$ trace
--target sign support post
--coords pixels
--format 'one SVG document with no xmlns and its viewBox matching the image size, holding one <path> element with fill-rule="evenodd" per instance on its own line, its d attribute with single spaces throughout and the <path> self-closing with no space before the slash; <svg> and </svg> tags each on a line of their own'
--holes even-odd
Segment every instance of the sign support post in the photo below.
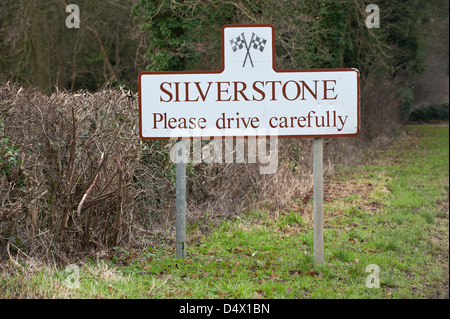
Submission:
<svg viewBox="0 0 450 319">
<path fill-rule="evenodd" d="M 185 258 L 186 252 L 186 153 L 187 151 L 186 140 L 178 140 L 176 147 L 176 258 Z"/>
<path fill-rule="evenodd" d="M 314 234 L 314 259 L 316 263 L 323 263 L 324 259 L 324 249 L 323 242 L 324 244 L 323 233 L 323 138 L 314 138 L 313 141 L 313 212 Z"/>
</svg>

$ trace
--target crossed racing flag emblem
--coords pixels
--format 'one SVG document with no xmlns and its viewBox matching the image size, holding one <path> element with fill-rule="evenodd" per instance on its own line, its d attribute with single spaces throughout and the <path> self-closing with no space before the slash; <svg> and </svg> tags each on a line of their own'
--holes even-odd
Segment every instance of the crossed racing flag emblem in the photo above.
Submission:
<svg viewBox="0 0 450 319">
<path fill-rule="evenodd" d="M 252 33 L 250 44 L 248 45 L 245 38 L 244 33 L 241 33 L 238 37 L 231 39 L 230 42 L 233 52 L 235 52 L 245 47 L 247 51 L 242 67 L 244 67 L 248 58 L 250 61 L 252 67 L 254 67 L 252 59 L 250 53 L 250 49 L 252 48 L 260 51 L 261 53 L 264 50 L 267 40 L 263 38 L 258 36 L 254 33 Z"/>
</svg>

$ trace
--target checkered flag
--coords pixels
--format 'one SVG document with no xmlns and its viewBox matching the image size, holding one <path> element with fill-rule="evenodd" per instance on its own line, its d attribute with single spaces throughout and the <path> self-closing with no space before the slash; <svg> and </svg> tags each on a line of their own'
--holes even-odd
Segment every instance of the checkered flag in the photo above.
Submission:
<svg viewBox="0 0 450 319">
<path fill-rule="evenodd" d="M 247 58 L 250 62 L 252 67 L 254 67 L 250 52 L 252 48 L 261 52 L 263 52 L 264 49 L 267 42 L 267 40 L 258 36 L 254 33 L 252 33 L 252 36 L 249 45 L 247 43 L 243 32 L 241 35 L 237 36 L 237 37 L 230 40 L 230 44 L 233 51 L 234 52 L 241 49 L 245 47 L 247 51 L 244 59 L 242 67 L 245 67 L 247 60 Z"/>
<path fill-rule="evenodd" d="M 243 33 L 237 37 L 230 40 L 230 42 L 233 52 L 235 52 L 238 50 L 242 49 L 244 46 L 247 47 L 244 35 Z"/>
<path fill-rule="evenodd" d="M 262 53 L 265 47 L 265 43 L 266 45 L 267 40 L 256 35 L 253 39 L 251 43 L 250 44 L 253 48 L 258 50 Z"/>
</svg>

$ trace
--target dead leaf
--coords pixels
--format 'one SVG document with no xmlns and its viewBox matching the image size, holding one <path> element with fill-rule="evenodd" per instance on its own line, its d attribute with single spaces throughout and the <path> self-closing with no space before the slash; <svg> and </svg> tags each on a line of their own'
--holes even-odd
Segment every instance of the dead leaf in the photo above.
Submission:
<svg viewBox="0 0 450 319">
<path fill-rule="evenodd" d="M 314 276 L 318 276 L 319 274 L 319 273 L 312 269 L 306 273 L 308 275 L 314 277 Z"/>
<path fill-rule="evenodd" d="M 256 299 L 263 299 L 264 297 L 264 290 L 263 292 L 260 288 L 258 291 L 254 292 L 253 296 L 255 300 Z"/>
</svg>

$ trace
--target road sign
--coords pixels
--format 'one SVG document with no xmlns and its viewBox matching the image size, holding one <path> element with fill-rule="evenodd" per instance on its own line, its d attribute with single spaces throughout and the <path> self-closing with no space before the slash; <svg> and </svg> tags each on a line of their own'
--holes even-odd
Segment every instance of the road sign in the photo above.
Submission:
<svg viewBox="0 0 450 319">
<path fill-rule="evenodd" d="M 276 70 L 275 65 L 275 31 L 272 25 L 227 25 L 222 28 L 222 67 L 221 71 L 149 72 L 139 73 L 139 134 L 143 140 L 206 138 L 247 138 L 272 136 L 288 138 L 313 137 L 314 215 L 314 258 L 317 263 L 323 263 L 323 137 L 355 136 L 359 133 L 360 121 L 359 70 L 352 69 Z M 177 161 L 177 229 L 176 244 L 178 257 L 184 258 L 186 253 L 186 212 L 185 161 Z M 186 148 L 185 141 L 177 141 L 177 147 L 181 150 Z M 177 152 L 179 160 L 183 155 Z"/>
<path fill-rule="evenodd" d="M 142 72 L 139 76 L 139 112 L 140 136 L 144 139 L 168 139 L 212 137 L 244 137 L 263 136 L 294 137 L 320 137 L 353 136 L 359 134 L 359 71 L 355 69 L 276 70 L 274 59 L 275 53 L 274 28 L 270 25 L 229 25 L 222 28 L 222 69 L 218 71 L 156 72 Z"/>
</svg>

